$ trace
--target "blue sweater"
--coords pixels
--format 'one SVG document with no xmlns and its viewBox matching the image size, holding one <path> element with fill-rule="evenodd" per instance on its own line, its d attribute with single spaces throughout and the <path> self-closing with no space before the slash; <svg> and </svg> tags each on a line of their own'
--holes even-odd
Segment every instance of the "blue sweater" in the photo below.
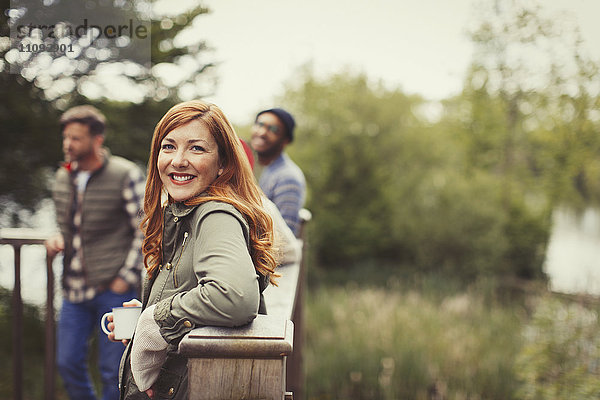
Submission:
<svg viewBox="0 0 600 400">
<path fill-rule="evenodd" d="M 306 187 L 305 178 L 299 167 L 284 153 L 283 153 L 264 169 L 259 180 L 259 185 L 267 197 L 276 205 L 287 224 L 297 237 L 299 233 L 300 225 L 299 210 L 303 207 L 306 193 Z"/>
</svg>

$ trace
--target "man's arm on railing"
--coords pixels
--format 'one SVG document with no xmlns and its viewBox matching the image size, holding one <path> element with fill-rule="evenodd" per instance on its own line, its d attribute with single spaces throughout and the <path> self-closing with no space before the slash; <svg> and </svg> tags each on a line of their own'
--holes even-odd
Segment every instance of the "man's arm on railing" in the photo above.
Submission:
<svg viewBox="0 0 600 400">
<path fill-rule="evenodd" d="M 46 240 L 44 244 L 46 248 L 48 256 L 53 258 L 60 252 L 64 251 L 64 240 L 63 235 L 59 233 L 52 236 Z"/>
</svg>

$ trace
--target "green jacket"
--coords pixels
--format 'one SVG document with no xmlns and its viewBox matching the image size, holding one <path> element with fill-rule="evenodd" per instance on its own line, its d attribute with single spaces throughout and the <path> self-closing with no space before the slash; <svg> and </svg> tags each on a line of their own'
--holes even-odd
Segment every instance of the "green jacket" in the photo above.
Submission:
<svg viewBox="0 0 600 400">
<path fill-rule="evenodd" d="M 156 304 L 154 316 L 163 337 L 169 344 L 169 355 L 154 386 L 159 399 L 187 399 L 187 359 L 177 354 L 177 347 L 182 338 L 195 327 L 207 325 L 216 326 L 239 326 L 251 322 L 259 311 L 260 299 L 269 279 L 257 274 L 249 253 L 249 228 L 244 218 L 232 205 L 212 201 L 191 208 L 177 203 L 165 208 L 163 239 L 163 264 L 151 280 L 145 278 L 142 299 L 144 307 Z M 131 375 L 129 358 L 131 342 L 121 361 L 121 399 L 148 399 L 145 394 L 139 392 Z"/>
</svg>

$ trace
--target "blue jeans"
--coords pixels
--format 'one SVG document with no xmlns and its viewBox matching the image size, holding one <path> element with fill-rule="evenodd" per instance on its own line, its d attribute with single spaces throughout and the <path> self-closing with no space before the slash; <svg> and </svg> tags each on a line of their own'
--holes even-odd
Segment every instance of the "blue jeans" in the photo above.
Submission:
<svg viewBox="0 0 600 400">
<path fill-rule="evenodd" d="M 57 361 L 58 369 L 70 399 L 75 400 L 97 400 L 88 370 L 89 347 L 90 339 L 94 332 L 98 332 L 98 358 L 99 368 L 102 384 L 103 400 L 119 400 L 118 377 L 118 372 L 120 360 L 125 348 L 121 342 L 111 342 L 101 330 L 100 323 L 103 314 L 111 311 L 113 307 L 122 306 L 122 303 L 136 297 L 136 290 L 131 290 L 121 295 L 108 290 L 99 294 L 93 299 L 79 303 L 74 303 L 64 300 L 58 325 L 57 340 Z"/>
</svg>

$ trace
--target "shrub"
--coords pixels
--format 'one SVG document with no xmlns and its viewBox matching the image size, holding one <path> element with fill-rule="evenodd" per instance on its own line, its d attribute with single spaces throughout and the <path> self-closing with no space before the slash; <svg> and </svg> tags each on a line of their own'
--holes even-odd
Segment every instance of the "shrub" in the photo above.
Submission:
<svg viewBox="0 0 600 400">
<path fill-rule="evenodd" d="M 554 298 L 547 297 L 540 300 L 532 319 L 524 331 L 525 344 L 519 354 L 516 365 L 516 372 L 521 382 L 518 397 L 525 400 L 596 399 L 600 397 L 600 329 L 597 311 L 574 302 L 567 302 Z"/>
</svg>

